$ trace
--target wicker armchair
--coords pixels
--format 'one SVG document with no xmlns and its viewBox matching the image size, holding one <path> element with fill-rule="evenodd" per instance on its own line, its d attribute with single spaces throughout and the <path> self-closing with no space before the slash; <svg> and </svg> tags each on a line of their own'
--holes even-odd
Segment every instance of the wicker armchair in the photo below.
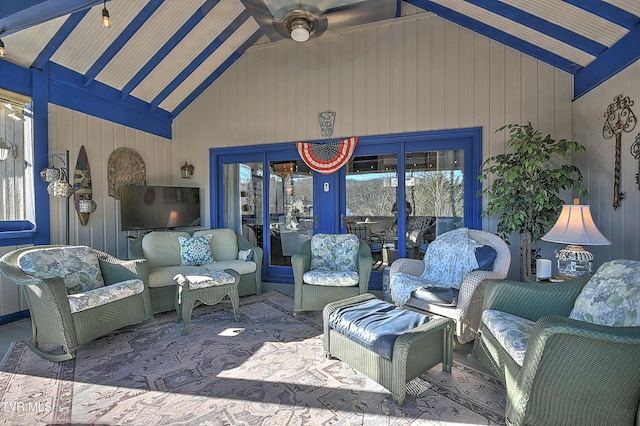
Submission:
<svg viewBox="0 0 640 426">
<path fill-rule="evenodd" d="M 502 279 L 507 276 L 511 262 L 511 256 L 508 246 L 501 238 L 494 234 L 480 230 L 468 229 L 468 237 L 480 244 L 491 246 L 496 250 L 496 257 L 492 271 L 476 270 L 468 274 L 463 280 L 460 286 L 457 304 L 450 306 L 424 301 L 418 298 L 413 294 L 405 304 L 405 306 L 422 311 L 453 319 L 456 323 L 455 335 L 460 343 L 466 343 L 473 340 L 479 328 L 486 281 L 490 279 Z M 408 259 L 402 258 L 393 262 L 390 269 L 390 279 L 393 284 L 393 275 L 401 272 L 419 277 L 425 269 L 425 262 L 420 259 Z"/>
<path fill-rule="evenodd" d="M 87 247 L 53 246 L 31 246 L 12 251 L 0 258 L 0 273 L 16 284 L 22 286 L 28 302 L 32 323 L 32 338 L 27 344 L 35 353 L 48 360 L 58 362 L 73 358 L 77 349 L 90 341 L 120 328 L 142 322 L 153 317 L 147 284 L 139 278 L 146 275 L 146 264 L 144 260 L 122 261 L 108 254 Z"/>
<path fill-rule="evenodd" d="M 481 327 L 473 349 L 474 357 L 503 381 L 507 390 L 506 421 L 510 425 L 640 425 L 640 320 L 637 313 L 640 302 L 640 261 L 614 261 L 603 264 L 592 278 L 581 278 L 559 283 L 525 283 L 499 280 L 488 283 L 485 294 L 485 301 Z M 583 310 L 585 305 L 600 305 L 593 314 Z M 604 317 L 619 320 L 606 325 L 598 325 Z M 619 314 L 601 313 L 620 309 Z M 613 281 L 618 289 L 611 290 Z"/>
<path fill-rule="evenodd" d="M 357 236 L 350 234 L 316 234 L 302 245 L 300 252 L 292 256 L 291 260 L 294 278 L 294 315 L 307 311 L 323 310 L 328 303 L 367 293 L 373 260 L 370 248 L 366 241 L 359 240 Z M 342 267 L 348 264 L 346 268 Z"/>
</svg>

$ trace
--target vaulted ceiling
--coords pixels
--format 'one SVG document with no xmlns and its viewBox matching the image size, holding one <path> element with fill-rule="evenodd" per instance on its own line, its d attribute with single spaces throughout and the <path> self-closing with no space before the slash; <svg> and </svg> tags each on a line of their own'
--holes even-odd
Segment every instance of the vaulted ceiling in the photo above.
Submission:
<svg viewBox="0 0 640 426">
<path fill-rule="evenodd" d="M 402 3 L 398 0 L 324 0 L 309 2 L 312 6 L 289 0 L 112 0 L 107 2 L 92 0 L 1 0 L 0 5 L 0 37 L 6 48 L 4 60 L 26 69 L 46 70 L 52 82 L 50 88 L 52 102 L 81 110 L 84 106 L 73 104 L 71 93 L 87 93 L 140 112 L 173 119 L 253 44 L 285 39 L 282 19 L 288 10 L 305 7 L 317 20 L 317 32 L 311 37 L 321 37 L 322 32 L 394 18 L 401 15 Z M 408 3 L 519 50 L 574 75 L 575 96 L 581 95 L 640 58 L 640 0 L 409 0 Z M 112 24 L 110 28 L 100 26 L 104 7 L 108 10 Z"/>
</svg>

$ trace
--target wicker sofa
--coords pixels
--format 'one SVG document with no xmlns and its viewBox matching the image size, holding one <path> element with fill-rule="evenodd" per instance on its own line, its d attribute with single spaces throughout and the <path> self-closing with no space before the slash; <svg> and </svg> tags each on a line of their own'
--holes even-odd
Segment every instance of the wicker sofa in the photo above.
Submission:
<svg viewBox="0 0 640 426">
<path fill-rule="evenodd" d="M 148 288 L 142 277 L 146 275 L 146 262 L 142 260 L 126 261 L 117 259 L 108 254 L 83 246 L 30 246 L 7 253 L 0 260 L 0 271 L 2 275 L 23 288 L 29 307 L 32 323 L 32 339 L 26 344 L 36 353 L 47 360 L 58 362 L 73 358 L 78 347 L 120 328 L 143 322 L 153 317 Z"/>
<path fill-rule="evenodd" d="M 263 251 L 260 247 L 252 246 L 247 239 L 228 228 L 189 231 L 153 231 L 133 240 L 129 246 L 129 257 L 133 259 L 145 258 L 148 264 L 148 274 L 146 278 L 149 288 L 152 308 L 154 313 L 169 311 L 175 309 L 176 285 L 174 278 L 177 274 L 191 274 L 203 271 L 232 269 L 240 273 L 240 281 L 238 285 L 238 292 L 240 296 L 261 293 L 261 275 Z M 211 235 L 210 245 L 213 261 L 196 265 L 183 265 L 179 237 L 196 237 L 205 235 Z M 239 251 L 251 250 L 251 260 L 238 259 Z"/>
</svg>

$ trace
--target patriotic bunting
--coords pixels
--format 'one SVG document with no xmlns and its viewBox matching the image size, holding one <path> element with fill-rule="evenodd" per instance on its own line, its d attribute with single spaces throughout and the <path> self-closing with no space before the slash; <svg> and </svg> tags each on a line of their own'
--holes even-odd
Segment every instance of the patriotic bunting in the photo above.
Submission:
<svg viewBox="0 0 640 426">
<path fill-rule="evenodd" d="M 351 138 L 329 143 L 318 143 L 296 142 L 296 146 L 301 157 L 304 161 L 311 169 L 323 174 L 330 174 L 336 171 L 346 163 L 351 157 L 355 149 L 359 137 L 353 137 Z"/>
</svg>

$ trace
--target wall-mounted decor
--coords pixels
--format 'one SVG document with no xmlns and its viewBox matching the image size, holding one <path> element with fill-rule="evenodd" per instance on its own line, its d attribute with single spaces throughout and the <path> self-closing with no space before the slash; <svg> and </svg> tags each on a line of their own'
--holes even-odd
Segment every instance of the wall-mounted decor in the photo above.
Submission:
<svg viewBox="0 0 640 426">
<path fill-rule="evenodd" d="M 636 117 L 631 108 L 634 104 L 628 96 L 625 97 L 621 94 L 613 98 L 613 102 L 607 107 L 607 111 L 604 113 L 605 121 L 603 129 L 603 135 L 605 139 L 610 139 L 615 136 L 616 143 L 615 148 L 614 183 L 614 199 L 613 206 L 614 210 L 618 208 L 620 201 L 624 198 L 624 194 L 620 190 L 621 143 L 622 132 L 631 132 L 635 127 L 637 123 Z"/>
<path fill-rule="evenodd" d="M 318 114 L 318 119 L 320 127 L 322 137 L 330 137 L 333 133 L 334 126 L 336 114 L 335 112 L 325 111 L 327 112 L 322 112 Z"/>
<path fill-rule="evenodd" d="M 634 142 L 631 147 L 630 151 L 636 161 L 638 161 L 638 171 L 635 176 L 636 180 L 636 183 L 638 187 L 638 190 L 640 190 L 640 132 L 636 137 Z"/>
<path fill-rule="evenodd" d="M 74 173 L 73 186 L 73 191 L 74 203 L 80 223 L 83 227 L 88 224 L 90 213 L 95 212 L 95 202 L 92 198 L 92 187 L 90 167 L 87 154 L 84 145 L 80 148 Z"/>
<path fill-rule="evenodd" d="M 127 185 L 146 185 L 146 167 L 143 159 L 135 150 L 128 148 L 118 148 L 109 156 L 108 163 L 108 195 L 116 199 L 121 199 L 121 187 Z"/>
<path fill-rule="evenodd" d="M 301 157 L 310 168 L 322 174 L 330 174 L 336 171 L 346 163 L 351 157 L 355 149 L 359 137 L 353 137 L 345 140 L 326 143 L 318 143 L 296 142 L 296 146 Z"/>
</svg>

